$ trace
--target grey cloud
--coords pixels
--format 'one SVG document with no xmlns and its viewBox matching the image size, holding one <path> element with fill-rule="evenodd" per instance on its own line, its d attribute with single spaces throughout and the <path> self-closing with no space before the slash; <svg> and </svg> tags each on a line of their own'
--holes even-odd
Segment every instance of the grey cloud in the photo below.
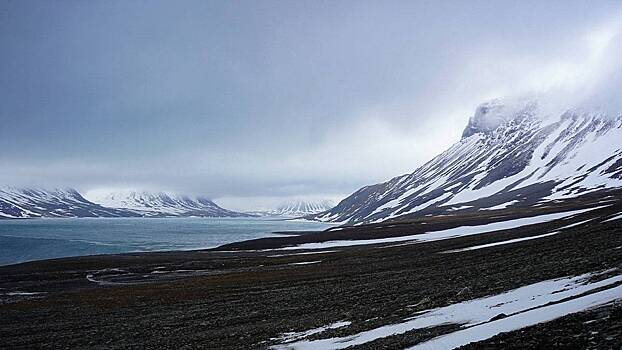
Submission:
<svg viewBox="0 0 622 350">
<path fill-rule="evenodd" d="M 490 98 L 548 88 L 547 81 L 558 79 L 563 86 L 571 83 L 559 67 L 590 69 L 590 45 L 583 37 L 619 20 L 620 5 L 616 2 L 550 1 L 505 2 L 317 1 L 295 2 L 187 1 L 180 3 L 152 1 L 97 1 L 89 2 L 0 1 L 0 44 L 4 49 L 0 61 L 0 183 L 74 186 L 84 190 L 101 187 L 137 186 L 200 193 L 237 203 L 274 197 L 345 195 L 363 185 L 408 172 L 458 139 L 476 105 Z M 619 36 L 613 36 L 597 69 L 575 79 L 590 85 L 589 91 L 574 89 L 571 93 L 593 103 L 612 107 L 615 98 L 613 77 L 619 76 Z"/>
</svg>

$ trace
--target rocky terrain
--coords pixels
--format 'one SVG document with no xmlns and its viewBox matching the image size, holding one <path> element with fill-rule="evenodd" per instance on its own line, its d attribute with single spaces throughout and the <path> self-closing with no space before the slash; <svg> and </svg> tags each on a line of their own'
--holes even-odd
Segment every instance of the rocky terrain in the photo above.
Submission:
<svg viewBox="0 0 622 350">
<path fill-rule="evenodd" d="M 340 349 L 361 349 L 452 348 L 432 346 L 441 339 L 454 347 L 456 338 L 467 340 L 495 329 L 503 332 L 471 343 L 468 348 L 568 348 L 619 349 L 621 345 L 620 306 L 622 282 L 622 192 L 610 191 L 562 200 L 553 205 L 527 209 L 506 208 L 480 214 L 456 213 L 445 216 L 422 216 L 415 220 L 367 225 L 237 243 L 212 250 L 93 256 L 43 261 L 0 267 L 0 349 L 62 348 L 89 349 L 109 348 L 126 349 L 150 348 L 167 349 Z"/>
</svg>

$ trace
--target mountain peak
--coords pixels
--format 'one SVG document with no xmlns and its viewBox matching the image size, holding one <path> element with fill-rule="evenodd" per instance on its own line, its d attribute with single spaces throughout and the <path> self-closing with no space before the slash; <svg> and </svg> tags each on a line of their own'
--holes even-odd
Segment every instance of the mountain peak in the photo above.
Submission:
<svg viewBox="0 0 622 350">
<path fill-rule="evenodd" d="M 474 115 L 470 117 L 467 125 L 462 134 L 463 139 L 478 133 L 488 133 L 494 130 L 504 123 L 516 119 L 534 115 L 538 105 L 537 101 L 533 98 L 529 98 L 525 97 L 514 101 L 503 101 L 499 99 L 495 99 L 481 104 L 477 107 Z"/>
<path fill-rule="evenodd" d="M 530 205 L 536 203 L 576 197 L 593 192 L 622 187 L 622 118 L 610 118 L 597 110 L 569 109 L 562 113 L 552 113 L 553 108 L 544 109 L 533 100 L 524 99 L 513 103 L 503 103 L 497 100 L 480 105 L 468 125 L 461 140 L 410 174 L 394 178 L 386 182 L 362 188 L 328 211 L 315 216 L 317 220 L 359 223 L 366 223 L 431 214 L 450 214 L 457 210 L 478 211 Z"/>
</svg>

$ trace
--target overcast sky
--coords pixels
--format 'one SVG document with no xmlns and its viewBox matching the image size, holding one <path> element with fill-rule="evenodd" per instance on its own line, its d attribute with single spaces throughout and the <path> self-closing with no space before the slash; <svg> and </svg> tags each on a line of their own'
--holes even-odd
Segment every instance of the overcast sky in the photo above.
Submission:
<svg viewBox="0 0 622 350">
<path fill-rule="evenodd" d="M 620 74 L 620 1 L 94 1 L 0 1 L 0 183 L 21 186 L 70 186 L 85 191 L 106 188 L 138 188 L 206 195 L 233 209 L 262 208 L 286 197 L 339 198 L 365 185 L 410 172 L 457 140 L 477 105 L 491 98 L 534 91 L 558 89 L 568 93 L 603 87 L 604 78 Z"/>
</svg>

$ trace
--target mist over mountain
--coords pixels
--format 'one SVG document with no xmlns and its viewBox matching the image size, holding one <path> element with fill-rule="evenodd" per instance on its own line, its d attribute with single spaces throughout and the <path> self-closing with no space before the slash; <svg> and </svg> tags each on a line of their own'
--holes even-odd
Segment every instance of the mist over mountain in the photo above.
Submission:
<svg viewBox="0 0 622 350">
<path fill-rule="evenodd" d="M 155 192 L 208 193 L 211 199 L 240 211 L 273 206 L 267 197 L 287 198 L 320 196 L 339 197 L 369 183 L 376 183 L 413 169 L 453 144 L 463 130 L 467 115 L 482 101 L 533 92 L 551 94 L 562 108 L 602 108 L 607 115 L 620 110 L 621 63 L 620 8 L 615 2 L 581 3 L 530 2 L 529 6 L 519 4 L 404 2 L 391 7 L 372 2 L 344 3 L 338 6 L 317 2 L 272 5 L 253 2 L 244 11 L 232 10 L 231 2 L 197 4 L 190 10 L 163 1 L 149 6 L 135 1 L 68 6 L 14 1 L 5 3 L 0 14 L 0 39 L 7 54 L 0 57 L 0 74 L 3 94 L 0 135 L 1 162 L 0 183 L 22 187 L 73 188 L 85 193 L 96 188 L 145 188 Z M 381 27 L 369 21 L 369 15 L 384 23 Z M 135 13 L 145 15 L 138 22 Z"/>
<path fill-rule="evenodd" d="M 612 116 L 597 110 L 570 109 L 558 115 L 549 115 L 539 108 L 539 102 L 526 98 L 519 104 L 506 105 L 500 100 L 485 103 L 478 107 L 465 129 L 461 140 L 410 174 L 399 176 L 383 183 L 363 187 L 328 211 L 312 217 L 319 220 L 354 223 L 369 223 L 392 219 L 400 220 L 422 216 L 511 208 L 552 205 L 555 201 L 622 187 L 622 118 L 620 114 Z"/>
</svg>

